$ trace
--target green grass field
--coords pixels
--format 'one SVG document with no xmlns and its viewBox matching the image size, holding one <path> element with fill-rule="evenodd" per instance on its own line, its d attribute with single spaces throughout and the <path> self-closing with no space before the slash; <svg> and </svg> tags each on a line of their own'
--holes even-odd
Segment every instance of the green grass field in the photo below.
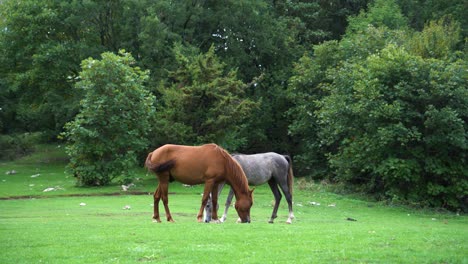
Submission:
<svg viewBox="0 0 468 264">
<path fill-rule="evenodd" d="M 197 223 L 196 216 L 200 205 L 202 186 L 185 187 L 177 183 L 170 184 L 169 204 L 176 223 L 155 223 L 151 222 L 152 210 L 152 196 L 144 193 L 152 193 L 156 185 L 156 180 L 142 169 L 134 170 L 140 180 L 130 190 L 141 195 L 129 195 L 117 185 L 101 188 L 82 188 L 74 186 L 74 179 L 65 173 L 61 150 L 48 147 L 33 155 L 14 162 L 0 162 L 0 241 L 3 250 L 0 256 L 0 263 L 268 263 L 468 263 L 468 218 L 451 213 L 440 213 L 430 210 L 414 210 L 402 207 L 389 207 L 382 204 L 326 192 L 322 186 L 297 179 L 294 195 L 294 208 L 296 218 L 291 225 L 286 224 L 287 206 L 284 198 L 281 204 L 278 218 L 274 224 L 267 224 L 271 213 L 273 196 L 267 186 L 256 187 L 255 200 L 251 212 L 252 224 L 237 224 L 235 209 L 230 210 L 227 222 L 220 224 Z M 16 170 L 17 174 L 5 175 L 10 170 Z M 57 190 L 47 192 L 42 190 L 52 187 Z M 224 202 L 225 191 L 220 199 Z M 358 221 L 350 221 L 346 218 L 352 218 Z"/>
</svg>

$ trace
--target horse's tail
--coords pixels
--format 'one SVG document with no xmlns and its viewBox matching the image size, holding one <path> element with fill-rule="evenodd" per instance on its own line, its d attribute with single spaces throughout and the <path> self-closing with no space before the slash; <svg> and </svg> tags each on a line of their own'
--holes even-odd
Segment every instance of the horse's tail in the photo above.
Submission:
<svg viewBox="0 0 468 264">
<path fill-rule="evenodd" d="M 289 191 L 292 197 L 293 193 L 293 188 L 294 178 L 292 164 L 292 160 L 290 156 L 288 155 L 284 155 L 287 161 L 289 166 L 288 170 L 288 174 L 287 179 Z"/>
<path fill-rule="evenodd" d="M 153 164 L 151 161 L 152 156 L 153 152 L 150 152 L 147 157 L 145 163 L 145 167 L 149 170 L 155 173 L 158 173 L 162 172 L 167 171 L 173 168 L 175 164 L 175 161 L 173 160 L 169 160 L 161 163 L 157 163 Z"/>
</svg>

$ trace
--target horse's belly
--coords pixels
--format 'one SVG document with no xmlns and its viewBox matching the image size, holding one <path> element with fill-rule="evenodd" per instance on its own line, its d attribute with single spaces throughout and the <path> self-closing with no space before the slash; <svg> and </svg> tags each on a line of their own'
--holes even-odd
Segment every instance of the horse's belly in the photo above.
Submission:
<svg viewBox="0 0 468 264">
<path fill-rule="evenodd" d="M 197 178 L 190 178 L 184 177 L 172 176 L 174 179 L 175 180 L 184 184 L 191 185 L 195 185 L 204 183 L 205 182 Z"/>
<path fill-rule="evenodd" d="M 257 177 L 253 178 L 248 178 L 248 181 L 249 185 L 256 186 L 264 184 L 264 183 L 268 181 L 264 179 L 266 178 L 262 178 Z"/>
<path fill-rule="evenodd" d="M 192 185 L 201 184 L 205 182 L 209 177 L 206 176 L 206 171 L 203 169 L 196 168 L 192 167 L 181 167 L 171 170 L 171 175 L 173 179 L 184 184 Z"/>
</svg>

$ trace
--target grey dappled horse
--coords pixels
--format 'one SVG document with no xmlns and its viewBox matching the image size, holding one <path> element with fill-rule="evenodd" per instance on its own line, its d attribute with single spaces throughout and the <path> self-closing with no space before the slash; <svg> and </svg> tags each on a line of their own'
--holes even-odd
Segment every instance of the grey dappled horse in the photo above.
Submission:
<svg viewBox="0 0 468 264">
<path fill-rule="evenodd" d="M 286 222 L 291 223 L 294 216 L 292 206 L 293 178 L 292 163 L 290 157 L 281 155 L 273 152 L 249 155 L 237 154 L 232 156 L 241 166 L 247 178 L 250 185 L 256 186 L 261 185 L 267 182 L 272 190 L 275 199 L 275 203 L 271 218 L 268 223 L 272 223 L 277 216 L 278 209 L 282 196 L 279 189 L 282 191 L 288 203 L 289 211 L 289 215 Z M 232 187 L 226 201 L 226 205 L 224 213 L 221 219 L 222 223 L 226 220 L 228 210 L 232 200 L 233 194 Z M 210 201 L 205 209 L 205 221 L 208 222 L 211 220 L 211 210 L 207 210 L 211 205 Z M 224 185 L 220 185 L 219 190 L 220 194 L 224 186 Z"/>
</svg>

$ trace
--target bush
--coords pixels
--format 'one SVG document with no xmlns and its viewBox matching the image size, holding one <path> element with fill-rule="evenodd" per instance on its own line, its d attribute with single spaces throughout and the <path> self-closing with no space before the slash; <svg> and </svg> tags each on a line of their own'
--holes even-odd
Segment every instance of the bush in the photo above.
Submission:
<svg viewBox="0 0 468 264">
<path fill-rule="evenodd" d="M 334 82 L 329 88 L 330 94 L 320 102 L 320 108 L 317 112 L 322 127 L 321 138 L 328 145 L 338 145 L 337 149 L 330 154 L 330 164 L 339 180 L 364 187 L 366 191 L 387 198 L 396 198 L 426 205 L 454 209 L 463 207 L 464 202 L 468 195 L 468 186 L 466 158 L 467 148 L 467 129 L 468 81 L 464 76 L 468 70 L 466 62 L 450 62 L 413 56 L 396 46 L 390 45 L 378 55 L 371 56 L 363 63 L 347 65 L 334 72 Z"/>
<path fill-rule="evenodd" d="M 0 160 L 13 160 L 19 158 L 28 154 L 34 151 L 36 145 L 42 142 L 42 137 L 43 137 L 41 133 L 25 133 L 23 134 L 0 135 L 0 149 L 3 151 L 0 151 Z"/>
<path fill-rule="evenodd" d="M 403 201 L 422 205 L 467 210 L 468 187 L 466 155 L 467 151 L 468 89 L 468 65 L 460 48 L 460 27 L 458 23 L 447 18 L 429 24 L 422 32 L 416 33 L 408 30 L 394 1 L 376 1 L 367 12 L 350 19 L 350 25 L 344 38 L 338 42 L 327 42 L 315 47 L 312 59 L 301 59 L 295 69 L 295 75 L 290 80 L 290 96 L 298 104 L 289 111 L 293 119 L 289 133 L 300 137 L 301 151 L 299 158 L 308 162 L 314 171 L 324 170 L 330 179 L 384 199 Z"/>
<path fill-rule="evenodd" d="M 107 185 L 115 178 L 121 176 L 129 178 L 128 170 L 136 165 L 138 154 L 145 150 L 148 144 L 146 137 L 150 130 L 150 120 L 154 113 L 153 103 L 155 99 L 144 87 L 144 82 L 148 77 L 148 72 L 141 70 L 137 67 L 131 67 L 135 62 L 130 54 L 122 51 L 117 55 L 107 52 L 102 54 L 102 60 L 87 59 L 82 62 L 82 71 L 80 75 L 81 80 L 76 84 L 76 88 L 85 90 L 85 96 L 81 103 L 81 110 L 74 120 L 66 125 L 64 135 L 68 140 L 67 152 L 70 157 L 69 169 L 77 179 L 79 185 Z"/>
</svg>

